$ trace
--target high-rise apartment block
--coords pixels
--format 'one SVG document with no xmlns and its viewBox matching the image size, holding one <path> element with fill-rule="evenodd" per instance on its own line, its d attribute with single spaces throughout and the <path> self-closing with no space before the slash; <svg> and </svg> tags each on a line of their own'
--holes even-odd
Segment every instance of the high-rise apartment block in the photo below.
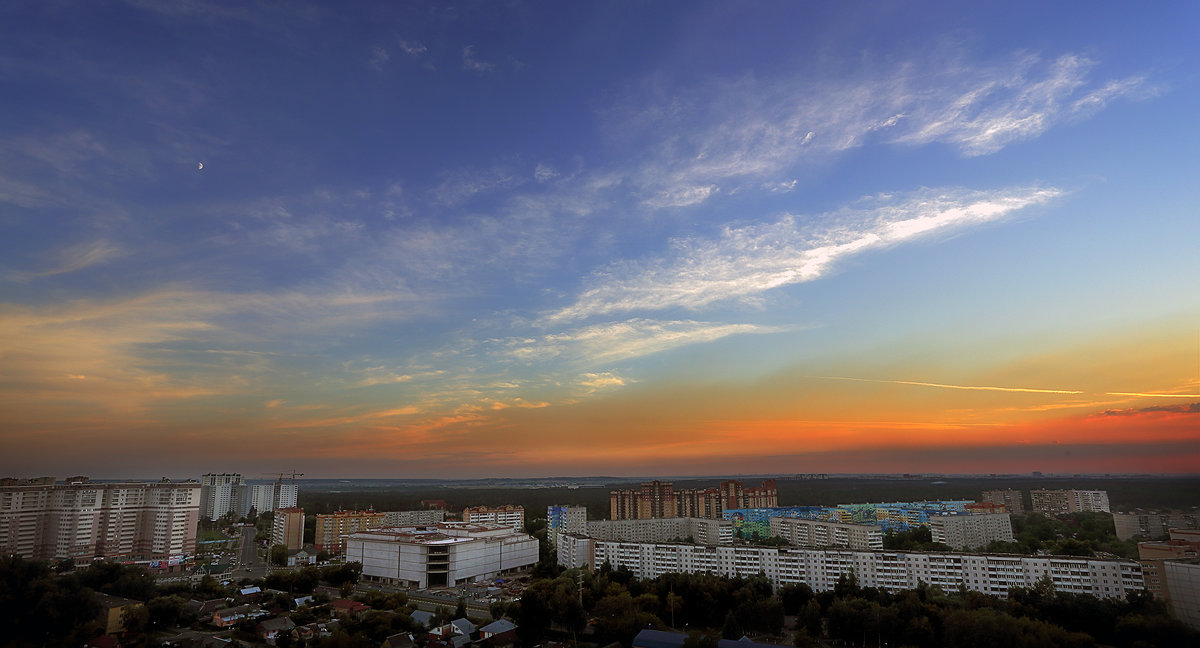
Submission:
<svg viewBox="0 0 1200 648">
<path fill-rule="evenodd" d="M 303 547 L 304 521 L 304 511 L 300 508 L 284 508 L 274 511 L 271 540 L 272 545 L 284 544 L 289 551 L 299 549 Z"/>
<path fill-rule="evenodd" d="M 989 503 L 1002 505 L 1006 507 L 1008 513 L 1024 513 L 1026 509 L 1024 505 L 1022 492 L 1014 489 L 998 489 L 994 490 L 983 491 L 982 496 L 983 501 Z"/>
<path fill-rule="evenodd" d="M 1046 515 L 1056 516 L 1076 512 L 1111 512 L 1107 491 L 1091 490 L 1053 490 L 1039 489 L 1031 491 L 1031 498 L 1034 511 Z"/>
<path fill-rule="evenodd" d="M 957 550 L 982 549 L 994 541 L 1015 542 L 1010 515 L 1006 513 L 993 513 L 989 514 L 951 515 L 932 517 L 928 520 L 933 541 L 943 543 Z"/>
<path fill-rule="evenodd" d="M 340 554 L 345 551 L 345 539 L 351 534 L 366 530 L 379 528 L 384 525 L 385 514 L 381 512 L 369 511 L 338 511 L 331 514 L 316 514 L 314 543 L 317 550 Z"/>
<path fill-rule="evenodd" d="M 555 545 L 558 533 L 564 533 L 581 534 L 585 533 L 587 526 L 587 512 L 586 507 L 580 506 L 551 505 L 547 507 L 547 537 L 551 544 Z"/>
<path fill-rule="evenodd" d="M 204 519 L 216 520 L 231 512 L 236 514 L 243 495 L 245 480 L 242 475 L 234 473 L 208 473 L 201 476 L 200 514 Z"/>
<path fill-rule="evenodd" d="M 91 483 L 87 477 L 72 477 L 59 484 L 51 477 L 24 480 L 0 479 L 0 554 L 14 554 L 33 559 L 84 559 L 121 557 L 129 559 L 179 557 L 195 551 L 201 486 L 195 481 L 175 482 L 165 480 L 158 482 Z"/>
<path fill-rule="evenodd" d="M 1128 540 L 1136 536 L 1140 536 L 1145 539 L 1151 539 L 1167 536 L 1172 529 L 1186 530 L 1191 529 L 1200 529 L 1200 514 L 1192 513 L 1113 513 L 1116 535 L 1119 539 Z"/>
<path fill-rule="evenodd" d="M 498 507 L 492 507 L 482 506 L 464 509 L 462 516 L 462 522 L 490 524 L 500 524 L 509 526 L 520 533 L 524 530 L 524 507 L 514 505 L 505 505 Z"/>
<path fill-rule="evenodd" d="M 724 510 L 733 508 L 772 507 L 778 505 L 778 494 L 775 480 L 765 480 L 760 487 L 745 488 L 741 482 L 734 480 L 722 482 L 718 488 L 675 490 L 671 482 L 653 481 L 640 484 L 638 489 L 622 489 L 610 491 L 610 520 L 686 517 L 700 517 L 720 519 Z"/>
</svg>

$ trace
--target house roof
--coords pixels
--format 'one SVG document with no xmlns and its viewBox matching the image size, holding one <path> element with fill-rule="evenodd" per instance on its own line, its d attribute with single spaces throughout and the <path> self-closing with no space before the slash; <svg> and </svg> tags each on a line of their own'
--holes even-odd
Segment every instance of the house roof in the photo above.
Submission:
<svg viewBox="0 0 1200 648">
<path fill-rule="evenodd" d="M 506 619 L 500 619 L 479 628 L 480 632 L 484 632 L 493 634 L 497 634 L 516 629 L 517 625 Z"/>
<path fill-rule="evenodd" d="M 410 617 L 415 622 L 423 626 L 428 627 L 432 622 L 434 615 L 429 612 L 421 610 L 416 610 L 411 613 Z"/>
<path fill-rule="evenodd" d="M 280 631 L 289 631 L 295 628 L 295 624 L 288 616 L 283 616 L 265 620 L 259 623 L 259 627 L 263 632 Z"/>
<path fill-rule="evenodd" d="M 371 609 L 370 606 L 360 602 L 349 599 L 338 599 L 329 603 L 330 606 L 336 609 L 349 611 L 353 612 Z"/>
<path fill-rule="evenodd" d="M 469 635 L 475 632 L 476 627 L 472 622 L 465 618 L 461 618 L 450 621 L 450 624 L 466 635 Z"/>
<path fill-rule="evenodd" d="M 646 629 L 639 632 L 632 642 L 633 648 L 680 648 L 689 636 L 686 634 Z M 738 641 L 723 639 L 718 641 L 718 648 L 780 648 L 772 644 L 758 643 L 744 637 Z"/>
</svg>

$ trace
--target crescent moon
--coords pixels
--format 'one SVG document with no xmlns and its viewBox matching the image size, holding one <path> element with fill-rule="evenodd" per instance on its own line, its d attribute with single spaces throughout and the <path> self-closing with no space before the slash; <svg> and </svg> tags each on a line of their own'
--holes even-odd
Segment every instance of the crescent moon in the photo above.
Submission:
<svg viewBox="0 0 1200 648">
<path fill-rule="evenodd" d="M 201 161 L 198 165 L 198 170 L 203 170 L 204 166 L 202 162 Z"/>
</svg>

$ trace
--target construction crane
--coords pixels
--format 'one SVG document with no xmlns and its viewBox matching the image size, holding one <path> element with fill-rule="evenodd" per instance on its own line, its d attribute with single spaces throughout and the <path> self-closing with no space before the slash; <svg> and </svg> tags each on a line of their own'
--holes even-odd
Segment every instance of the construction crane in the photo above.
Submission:
<svg viewBox="0 0 1200 648">
<path fill-rule="evenodd" d="M 301 473 L 294 471 L 290 472 L 285 472 L 271 473 L 263 475 L 263 478 L 272 477 L 276 477 L 275 482 L 281 485 L 285 476 L 294 482 L 297 477 L 305 475 Z"/>
</svg>

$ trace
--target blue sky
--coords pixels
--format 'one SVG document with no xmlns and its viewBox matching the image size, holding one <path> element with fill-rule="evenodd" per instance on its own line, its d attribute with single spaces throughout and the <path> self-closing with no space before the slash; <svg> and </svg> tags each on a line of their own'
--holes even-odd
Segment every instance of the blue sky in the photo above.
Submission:
<svg viewBox="0 0 1200 648">
<path fill-rule="evenodd" d="M 0 10 L 0 364 L 0 434 L 16 451 L 0 462 L 0 472 L 112 475 L 296 468 L 315 475 L 492 475 L 737 472 L 1186 470 L 1200 454 L 1200 220 L 1197 216 L 1197 7 L 1185 2 L 1147 6 L 1023 3 L 862 3 L 851 8 L 793 3 L 197 3 L 9 3 Z"/>
</svg>

